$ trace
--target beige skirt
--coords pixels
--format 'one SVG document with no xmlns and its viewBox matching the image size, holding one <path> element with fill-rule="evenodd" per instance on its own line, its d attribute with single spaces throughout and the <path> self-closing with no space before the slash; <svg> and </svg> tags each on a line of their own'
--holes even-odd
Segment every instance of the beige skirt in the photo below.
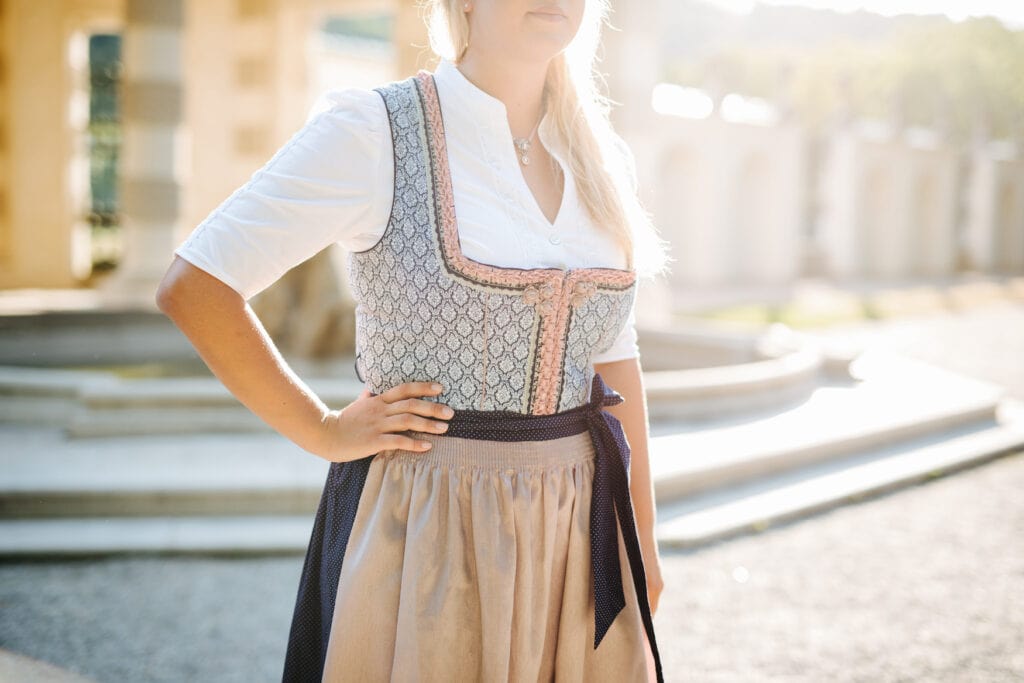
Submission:
<svg viewBox="0 0 1024 683">
<path fill-rule="evenodd" d="M 543 441 L 504 442 L 410 432 L 434 444 L 428 452 L 389 450 L 377 454 L 370 464 L 341 567 L 324 666 L 323 681 L 475 681 L 638 682 L 655 681 L 654 663 L 644 630 L 621 531 L 617 534 L 626 604 L 595 651 L 594 601 L 591 584 L 589 518 L 594 449 L 589 432 Z"/>
</svg>

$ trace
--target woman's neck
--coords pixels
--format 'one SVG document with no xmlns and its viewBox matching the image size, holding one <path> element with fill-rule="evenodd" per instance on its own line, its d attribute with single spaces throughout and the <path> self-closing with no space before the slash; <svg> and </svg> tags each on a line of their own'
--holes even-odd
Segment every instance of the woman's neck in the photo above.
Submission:
<svg viewBox="0 0 1024 683">
<path fill-rule="evenodd" d="M 468 51 L 456 66 L 466 78 L 483 91 L 503 102 L 506 108 L 510 128 L 514 137 L 529 137 L 543 114 L 543 91 L 548 63 L 523 62 L 492 59 Z"/>
</svg>

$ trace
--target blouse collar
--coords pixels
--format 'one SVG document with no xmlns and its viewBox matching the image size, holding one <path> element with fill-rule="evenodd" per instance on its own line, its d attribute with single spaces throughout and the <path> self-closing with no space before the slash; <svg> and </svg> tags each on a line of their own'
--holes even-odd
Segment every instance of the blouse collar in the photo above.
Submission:
<svg viewBox="0 0 1024 683">
<path fill-rule="evenodd" d="M 490 135 L 507 142 L 511 149 L 512 135 L 504 102 L 481 89 L 466 77 L 451 60 L 441 57 L 433 74 L 441 99 L 454 106 L 445 107 L 447 115 L 455 114 L 459 120 L 450 122 L 454 127 L 481 128 Z M 560 149 L 552 143 L 558 138 L 551 129 L 551 118 L 545 111 L 537 130 L 537 135 L 542 144 L 554 155 L 560 159 Z"/>
</svg>

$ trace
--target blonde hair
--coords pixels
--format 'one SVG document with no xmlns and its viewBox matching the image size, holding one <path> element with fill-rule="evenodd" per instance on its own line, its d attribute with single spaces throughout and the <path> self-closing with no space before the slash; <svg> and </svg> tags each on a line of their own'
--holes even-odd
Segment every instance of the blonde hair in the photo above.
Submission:
<svg viewBox="0 0 1024 683">
<path fill-rule="evenodd" d="M 658 236 L 657 230 L 638 196 L 635 159 L 627 144 L 614 130 L 609 117 L 611 100 L 602 94 L 598 85 L 603 79 L 595 65 L 602 25 L 606 22 L 609 10 L 608 0 L 586 0 L 584 16 L 579 30 L 570 45 L 550 61 L 543 97 L 555 128 L 565 143 L 567 162 L 576 184 L 581 201 L 597 226 L 609 230 L 626 252 L 628 269 L 635 269 L 639 276 L 652 277 L 664 273 L 668 262 L 667 243 Z M 418 6 L 426 20 L 431 49 L 434 53 L 457 64 L 469 46 L 469 23 L 461 8 L 462 0 L 419 0 Z"/>
</svg>

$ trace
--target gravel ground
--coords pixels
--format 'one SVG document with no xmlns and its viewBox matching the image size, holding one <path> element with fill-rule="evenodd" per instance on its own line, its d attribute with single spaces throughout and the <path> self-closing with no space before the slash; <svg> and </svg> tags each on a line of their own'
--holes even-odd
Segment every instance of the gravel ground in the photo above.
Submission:
<svg viewBox="0 0 1024 683">
<path fill-rule="evenodd" d="M 663 553 L 667 585 L 655 619 L 668 680 L 679 681 L 871 681 L 985 682 L 1024 680 L 1024 497 L 1024 452 L 967 471 L 692 553 Z"/>
<path fill-rule="evenodd" d="M 14 563 L 0 565 L 0 645 L 106 682 L 206 681 L 237 682 L 279 681 L 294 598 L 301 572 L 302 558 L 286 557 L 253 559 L 136 557 L 56 563 Z"/>
<path fill-rule="evenodd" d="M 1024 454 L 1015 454 L 960 473 L 692 552 L 664 552 L 663 559 L 667 586 L 655 619 L 668 681 L 705 682 L 932 681 L 958 683 L 1024 681 Z M 0 565 L 0 645 L 105 681 L 279 681 L 302 557 L 252 559 L 136 558 Z M 1024 396 L 1024 306 L 874 327 L 863 338 L 1005 385 L 1016 395 Z"/>
</svg>

